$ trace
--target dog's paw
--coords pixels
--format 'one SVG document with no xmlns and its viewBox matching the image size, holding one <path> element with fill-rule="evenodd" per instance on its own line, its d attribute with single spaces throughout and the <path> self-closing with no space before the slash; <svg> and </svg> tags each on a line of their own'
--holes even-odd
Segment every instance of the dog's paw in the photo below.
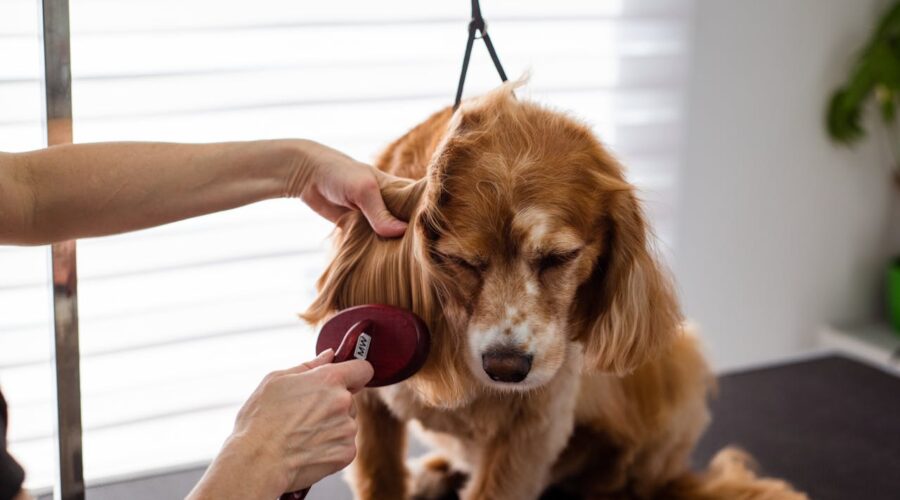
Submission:
<svg viewBox="0 0 900 500">
<path fill-rule="evenodd" d="M 441 455 L 429 455 L 418 460 L 411 466 L 410 482 L 411 500 L 459 500 L 459 491 L 463 486 L 468 478 L 467 474 L 453 469 L 452 465 Z"/>
</svg>

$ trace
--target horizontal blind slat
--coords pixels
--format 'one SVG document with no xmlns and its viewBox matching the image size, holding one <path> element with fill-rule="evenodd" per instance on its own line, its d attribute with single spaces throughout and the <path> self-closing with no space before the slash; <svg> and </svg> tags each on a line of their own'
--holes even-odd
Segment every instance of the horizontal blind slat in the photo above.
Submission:
<svg viewBox="0 0 900 500">
<path fill-rule="evenodd" d="M 73 13 L 73 29 L 87 31 L 196 29 L 201 28 L 230 27 L 236 25 L 269 25 L 295 22 L 312 23 L 403 21 L 418 21 L 430 19 L 454 19 L 464 22 L 469 16 L 469 4 L 453 2 L 424 2 L 413 0 L 378 2 L 363 0 L 342 0 L 311 6 L 307 3 L 288 0 L 261 0 L 254 2 L 253 8 L 247 8 L 246 4 L 235 0 L 217 1 L 210 0 L 183 2 L 176 0 L 123 2 L 115 0 L 81 0 L 78 12 Z M 544 0 L 492 0 L 481 7 L 488 20 L 506 17 L 590 16 L 623 18 L 683 15 L 687 0 L 590 0 L 555 2 L 550 10 Z M 107 19 L 116 19 L 120 21 L 111 26 Z"/>
</svg>

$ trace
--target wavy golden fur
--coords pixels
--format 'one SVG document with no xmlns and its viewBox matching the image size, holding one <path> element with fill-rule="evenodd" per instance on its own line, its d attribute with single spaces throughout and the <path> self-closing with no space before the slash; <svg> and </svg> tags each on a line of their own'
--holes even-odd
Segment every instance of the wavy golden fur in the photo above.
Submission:
<svg viewBox="0 0 900 500">
<path fill-rule="evenodd" d="M 362 216 L 353 212 L 341 220 L 335 238 L 336 255 L 318 283 L 320 293 L 303 317 L 316 324 L 340 309 L 370 302 L 405 307 L 423 318 L 433 333 L 432 351 L 422 371 L 404 383 L 358 394 L 357 401 L 360 430 L 351 481 L 357 498 L 382 500 L 411 498 L 534 499 L 547 490 L 577 498 L 692 498 L 805 499 L 781 481 L 756 478 L 738 451 L 724 450 L 704 475 L 689 473 L 688 456 L 709 418 L 705 401 L 713 380 L 692 336 L 683 331 L 681 315 L 670 280 L 653 253 L 650 232 L 633 189 L 620 167 L 585 126 L 564 115 L 514 97 L 509 84 L 483 97 L 466 103 L 459 111 L 441 110 L 388 147 L 376 167 L 398 177 L 381 188 L 390 211 L 411 222 L 402 239 L 383 239 L 374 234 Z M 407 421 L 434 447 L 434 453 L 420 460 L 413 475 L 404 464 Z M 499 352 L 500 362 L 489 366 L 488 359 Z"/>
</svg>

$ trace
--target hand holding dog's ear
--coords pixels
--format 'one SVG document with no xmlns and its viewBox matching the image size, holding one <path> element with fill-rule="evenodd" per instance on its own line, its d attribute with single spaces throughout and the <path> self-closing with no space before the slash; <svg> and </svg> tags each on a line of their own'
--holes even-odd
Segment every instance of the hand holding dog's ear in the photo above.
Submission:
<svg viewBox="0 0 900 500">
<path fill-rule="evenodd" d="M 298 161 L 288 182 L 287 192 L 289 196 L 299 197 L 315 211 L 330 221 L 335 222 L 344 214 L 353 210 L 360 210 L 378 235 L 385 237 L 400 237 L 405 231 L 407 224 L 394 216 L 387 208 L 381 194 L 381 187 L 396 179 L 329 147 L 305 140 Z"/>
</svg>

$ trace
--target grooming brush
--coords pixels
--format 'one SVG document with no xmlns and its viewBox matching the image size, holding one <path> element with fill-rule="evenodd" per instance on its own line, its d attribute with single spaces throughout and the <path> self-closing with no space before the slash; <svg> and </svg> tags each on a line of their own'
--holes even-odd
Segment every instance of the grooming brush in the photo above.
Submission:
<svg viewBox="0 0 900 500">
<path fill-rule="evenodd" d="M 359 358 L 368 361 L 374 369 L 374 376 L 365 387 L 379 387 L 398 383 L 414 375 L 424 364 L 430 348 L 430 334 L 424 322 L 412 312 L 398 307 L 376 304 L 351 307 L 336 314 L 325 323 L 320 331 L 316 347 L 316 354 L 332 348 L 335 354 L 332 362 L 337 363 Z M 283 494 L 279 500 L 299 500 L 305 498 L 309 489 Z"/>
</svg>

